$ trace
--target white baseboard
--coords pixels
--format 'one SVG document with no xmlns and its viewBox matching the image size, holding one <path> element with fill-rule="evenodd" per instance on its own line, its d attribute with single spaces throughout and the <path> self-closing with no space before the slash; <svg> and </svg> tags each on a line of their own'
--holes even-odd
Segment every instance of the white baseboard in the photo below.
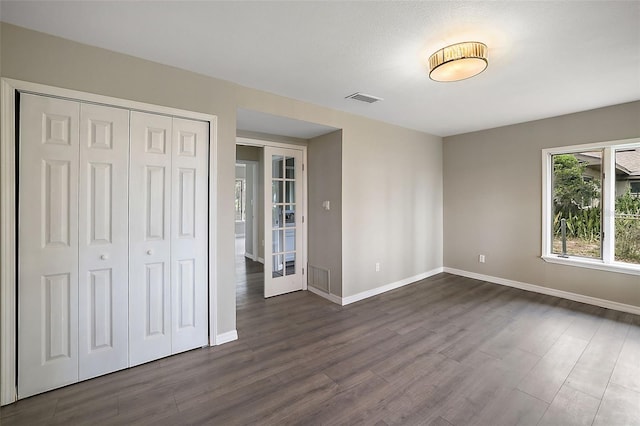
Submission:
<svg viewBox="0 0 640 426">
<path fill-rule="evenodd" d="M 562 298 L 574 301 L 597 306 L 614 310 L 640 315 L 640 307 L 579 294 L 555 289 L 536 285 L 487 275 L 446 267 L 444 267 L 444 272 L 456 275 L 493 283 L 529 291 Z"/>
<path fill-rule="evenodd" d="M 343 305 L 342 300 L 342 298 L 333 294 L 327 293 L 323 291 L 311 286 L 307 286 L 307 290 L 334 303 L 341 305 Z"/>
<path fill-rule="evenodd" d="M 246 252 L 244 253 L 244 257 L 249 259 L 253 261 L 256 261 L 256 257 L 253 254 Z"/>
<path fill-rule="evenodd" d="M 406 278 L 405 279 L 388 284 L 347 297 L 343 297 L 341 300 L 343 306 L 386 292 L 405 286 L 437 274 L 443 272 L 443 268 L 439 267 L 430 271 Z"/>
<path fill-rule="evenodd" d="M 237 330 L 233 330 L 231 331 L 219 334 L 216 337 L 216 345 L 220 345 L 233 341 L 237 340 L 238 338 Z"/>
</svg>

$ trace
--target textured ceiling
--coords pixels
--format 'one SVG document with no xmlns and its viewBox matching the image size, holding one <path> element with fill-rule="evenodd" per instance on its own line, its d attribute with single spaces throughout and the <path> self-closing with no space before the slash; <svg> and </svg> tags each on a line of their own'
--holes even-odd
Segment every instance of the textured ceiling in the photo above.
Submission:
<svg viewBox="0 0 640 426">
<path fill-rule="evenodd" d="M 0 20 L 13 24 L 208 75 L 277 94 L 443 136 L 467 132 L 596 108 L 640 99 L 640 1 L 618 2 L 614 1 L 466 2 L 366 2 L 315 2 L 107 1 L 0 1 Z M 477 77 L 457 83 L 435 83 L 428 78 L 424 65 L 429 54 L 445 45 L 466 40 L 480 40 L 489 46 L 489 68 Z M 358 91 L 384 98 L 382 102 L 367 104 L 343 98 Z"/>
</svg>

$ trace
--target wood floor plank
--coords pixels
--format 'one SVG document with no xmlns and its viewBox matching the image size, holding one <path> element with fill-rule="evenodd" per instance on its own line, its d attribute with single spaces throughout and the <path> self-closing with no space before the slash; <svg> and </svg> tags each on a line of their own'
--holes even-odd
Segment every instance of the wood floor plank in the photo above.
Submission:
<svg viewBox="0 0 640 426">
<path fill-rule="evenodd" d="M 393 291 L 343 307 L 308 292 L 297 292 L 264 300 L 262 284 L 262 265 L 237 257 L 237 327 L 240 340 L 217 347 L 194 350 L 22 400 L 0 409 L 1 425 L 99 424 L 112 425 L 185 425 L 189 424 L 332 425 L 337 424 L 458 426 L 472 424 L 589 424 L 637 424 L 639 396 L 640 317 L 443 273 Z"/>
<path fill-rule="evenodd" d="M 611 377 L 610 382 L 623 386 L 636 392 L 640 393 L 640 327 L 633 325 L 629 329 L 622 348 L 619 354 L 616 365 Z"/>
<path fill-rule="evenodd" d="M 593 423 L 594 426 L 629 425 L 636 425 L 640 424 L 640 393 L 616 384 L 610 383 L 606 390 L 599 408 Z"/>
<path fill-rule="evenodd" d="M 556 394 L 574 367 L 589 342 L 569 336 L 562 336 L 549 351 L 522 381 L 518 386 L 518 389 L 548 403 L 552 402 Z"/>
<path fill-rule="evenodd" d="M 585 350 L 577 362 L 567 379 L 566 383 L 573 388 L 601 400 L 617 362 L 629 328 L 629 324 L 617 321 L 610 318 L 604 317 Z"/>
<path fill-rule="evenodd" d="M 555 426 L 559 425 L 568 426 L 574 426 L 591 425 L 593 422 L 600 403 L 600 399 L 584 393 L 565 384 L 559 391 L 541 420 L 537 426 Z"/>
</svg>

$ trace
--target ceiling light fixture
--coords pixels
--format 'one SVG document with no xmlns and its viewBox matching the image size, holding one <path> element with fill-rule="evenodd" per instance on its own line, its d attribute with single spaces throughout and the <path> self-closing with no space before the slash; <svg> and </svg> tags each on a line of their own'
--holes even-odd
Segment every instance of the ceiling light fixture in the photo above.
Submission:
<svg viewBox="0 0 640 426">
<path fill-rule="evenodd" d="M 432 80 L 442 82 L 450 82 L 462 80 L 472 77 L 480 73 L 486 69 L 488 65 L 487 56 L 487 46 L 483 43 L 471 41 L 454 44 L 440 49 L 429 57 L 429 76 Z"/>
</svg>

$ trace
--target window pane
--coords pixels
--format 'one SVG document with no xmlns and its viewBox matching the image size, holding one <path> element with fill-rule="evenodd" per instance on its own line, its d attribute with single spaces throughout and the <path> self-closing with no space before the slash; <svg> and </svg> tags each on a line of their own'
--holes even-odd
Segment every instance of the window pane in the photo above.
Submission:
<svg viewBox="0 0 640 426">
<path fill-rule="evenodd" d="M 284 251 L 284 231 L 282 230 L 274 230 L 276 231 L 272 231 L 272 252 L 275 253 L 280 253 Z"/>
<path fill-rule="evenodd" d="M 284 160 L 282 156 L 278 156 L 274 155 L 273 157 L 272 155 L 272 177 L 275 178 L 283 178 L 283 168 Z"/>
<path fill-rule="evenodd" d="M 287 205 L 285 211 L 285 221 L 286 227 L 290 227 L 295 226 L 295 205 Z"/>
<path fill-rule="evenodd" d="M 283 226 L 283 206 L 279 205 L 273 205 L 272 208 L 272 228 L 278 228 Z"/>
<path fill-rule="evenodd" d="M 290 253 L 285 255 L 286 259 L 286 275 L 294 275 L 295 273 L 295 257 L 296 259 L 295 253 Z"/>
<path fill-rule="evenodd" d="M 290 252 L 295 251 L 296 233 L 295 229 L 289 229 L 285 231 L 285 250 L 283 251 Z"/>
<path fill-rule="evenodd" d="M 283 201 L 283 181 L 279 181 L 276 180 L 272 181 L 272 202 L 275 203 L 282 203 Z"/>
<path fill-rule="evenodd" d="M 295 181 L 287 181 L 286 184 L 286 197 L 285 202 L 288 203 L 294 203 L 296 202 L 295 197 Z"/>
<path fill-rule="evenodd" d="M 615 172 L 616 176 L 615 195 L 615 260 L 628 263 L 640 264 L 640 148 L 636 149 L 620 150 L 615 152 Z"/>
<path fill-rule="evenodd" d="M 273 260 L 272 277 L 275 278 L 284 276 L 284 255 L 280 254 L 279 255 L 275 255 L 273 256 Z"/>
<path fill-rule="evenodd" d="M 295 179 L 295 159 L 291 157 L 286 157 L 286 163 L 285 161 L 286 167 L 286 175 L 285 175 L 287 179 Z"/>
<path fill-rule="evenodd" d="M 245 221 L 245 214 L 246 192 L 245 188 L 246 184 L 245 179 L 236 179 L 235 188 L 235 221 Z"/>
<path fill-rule="evenodd" d="M 601 182 L 602 158 L 603 150 L 553 155 L 553 243 L 552 252 L 556 254 L 594 258 L 601 258 L 601 227 L 602 219 Z"/>
</svg>

